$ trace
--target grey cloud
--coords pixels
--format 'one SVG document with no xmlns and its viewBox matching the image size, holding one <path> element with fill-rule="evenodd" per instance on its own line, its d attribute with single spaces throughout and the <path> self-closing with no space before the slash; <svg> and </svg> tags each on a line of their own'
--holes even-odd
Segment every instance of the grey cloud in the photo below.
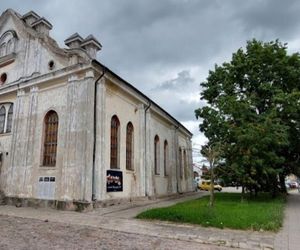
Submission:
<svg viewBox="0 0 300 250">
<path fill-rule="evenodd" d="M 158 85 L 154 88 L 153 87 L 152 91 L 171 91 L 186 90 L 191 87 L 192 83 L 193 85 L 195 81 L 190 75 L 190 73 L 188 70 L 184 70 L 184 71 L 179 72 L 176 78 L 169 80 L 166 81 Z"/>
<path fill-rule="evenodd" d="M 177 73 L 176 77 L 163 82 L 150 90 L 149 95 L 160 105 L 165 109 L 172 115 L 181 121 L 186 121 L 195 120 L 194 110 L 199 107 L 200 103 L 200 96 L 197 101 L 189 99 L 195 92 L 199 90 L 199 84 L 196 83 L 194 78 L 191 75 L 189 70 L 184 70 Z"/>
<path fill-rule="evenodd" d="M 198 108 L 203 105 L 203 103 L 199 101 L 190 101 L 182 99 L 179 99 L 177 96 L 173 95 L 166 95 L 164 96 L 160 95 L 158 101 L 156 102 L 171 114 L 171 115 L 177 119 L 182 122 L 192 121 L 196 121 L 194 110 Z M 153 97 L 154 100 L 158 99 L 156 98 L 158 97 Z"/>
<path fill-rule="evenodd" d="M 194 121 L 196 120 L 194 110 L 200 107 L 200 102 L 198 102 L 194 101 L 190 102 L 183 100 L 178 100 L 180 101 L 172 104 L 168 108 L 169 110 L 173 115 L 175 117 L 181 121 Z"/>
<path fill-rule="evenodd" d="M 150 96 L 176 118 L 182 121 L 194 118 L 193 110 L 203 103 L 189 100 L 190 94 L 199 97 L 199 83 L 206 78 L 209 69 L 213 68 L 214 63 L 221 63 L 230 59 L 232 52 L 246 45 L 246 41 L 253 38 L 262 39 L 266 41 L 278 38 L 283 42 L 294 42 L 300 39 L 300 2 L 293 0 L 286 1 L 278 0 L 253 0 L 249 1 L 229 0 L 168 0 L 160 1 L 138 0 L 125 1 L 121 0 L 64 0 L 53 0 L 49 1 L 31 0 L 21 1 L 17 0 L 1 1 L 0 11 L 8 8 L 12 8 L 23 14 L 31 9 L 45 17 L 53 24 L 52 37 L 58 41 L 60 45 L 64 46 L 63 41 L 71 34 L 77 32 L 84 37 L 92 33 L 99 39 L 103 46 L 98 58 L 103 63 L 122 77 Z M 201 68 L 201 75 L 196 76 L 189 73 L 196 68 Z M 165 76 L 175 72 L 181 72 L 175 77 L 169 79 Z"/>
<path fill-rule="evenodd" d="M 296 0 L 283 1 L 281 0 L 258 0 L 257 2 L 253 1 L 249 4 L 244 5 L 241 9 L 236 9 L 236 14 L 235 12 L 234 18 L 238 19 L 243 26 L 246 33 L 255 34 L 260 35 L 259 39 L 269 39 L 270 36 L 277 38 L 284 39 L 290 39 L 291 37 L 298 36 L 297 32 L 294 31 L 299 29 L 299 20 L 300 2 Z"/>
</svg>

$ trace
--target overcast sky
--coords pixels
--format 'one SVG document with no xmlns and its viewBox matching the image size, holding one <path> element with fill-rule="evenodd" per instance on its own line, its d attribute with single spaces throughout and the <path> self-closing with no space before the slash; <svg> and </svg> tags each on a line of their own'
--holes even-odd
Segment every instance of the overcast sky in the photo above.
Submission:
<svg viewBox="0 0 300 250">
<path fill-rule="evenodd" d="M 300 51 L 300 1 L 294 0 L 205 0 L 163 0 L 159 1 L 143 0 L 30 0 L 23 1 L 14 0 L 1 0 L 0 11 L 11 8 L 22 14 L 32 10 L 49 20 L 53 25 L 51 35 L 62 47 L 65 39 L 77 31 L 83 38 L 92 33 L 104 46 L 98 56 L 98 60 L 146 94 L 187 127 L 194 135 L 194 148 L 204 143 L 205 139 L 198 131 L 199 121 L 195 120 L 194 110 L 202 105 L 199 84 L 206 79 L 209 69 L 213 69 L 215 63 L 219 64 L 229 60 L 232 54 L 239 48 L 245 46 L 247 40 L 254 38 L 265 41 L 278 39 L 283 42 L 287 42 L 290 52 Z"/>
</svg>

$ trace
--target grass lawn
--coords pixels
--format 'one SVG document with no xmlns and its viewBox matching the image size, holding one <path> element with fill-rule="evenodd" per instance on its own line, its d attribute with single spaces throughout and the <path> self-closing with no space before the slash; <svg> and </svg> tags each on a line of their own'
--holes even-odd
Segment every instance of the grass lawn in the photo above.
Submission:
<svg viewBox="0 0 300 250">
<path fill-rule="evenodd" d="M 152 209 L 144 212 L 138 215 L 137 218 L 144 219 L 152 219 L 186 223 L 198 224 L 204 226 L 208 226 L 220 228 L 245 229 L 258 230 L 262 229 L 264 230 L 277 231 L 282 226 L 284 205 L 285 205 L 285 197 L 280 197 L 273 199 L 267 194 L 260 194 L 255 198 L 246 197 L 242 203 L 241 200 L 241 194 L 237 193 L 215 193 L 215 205 L 212 209 L 208 206 L 209 200 L 209 196 L 177 204 L 169 207 Z"/>
</svg>

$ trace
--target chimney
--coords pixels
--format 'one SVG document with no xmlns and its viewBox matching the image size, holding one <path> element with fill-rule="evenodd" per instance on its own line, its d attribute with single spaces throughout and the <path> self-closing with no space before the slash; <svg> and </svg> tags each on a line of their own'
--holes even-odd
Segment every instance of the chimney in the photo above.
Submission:
<svg viewBox="0 0 300 250">
<path fill-rule="evenodd" d="M 41 17 L 33 11 L 29 11 L 29 12 L 23 15 L 22 18 L 23 21 L 30 26 L 33 24 L 31 23 L 33 23 Z"/>
<path fill-rule="evenodd" d="M 36 31 L 45 35 L 48 35 L 49 37 L 49 33 L 52 28 L 52 24 L 47 20 L 43 17 L 41 18 L 40 18 L 31 24 L 31 27 L 35 29 Z"/>
<path fill-rule="evenodd" d="M 72 49 L 76 48 L 80 48 L 81 44 L 83 40 L 83 38 L 77 33 L 75 33 L 69 37 L 64 41 L 65 45 Z"/>
<path fill-rule="evenodd" d="M 102 46 L 98 40 L 92 35 L 90 35 L 84 39 L 81 44 L 81 47 L 86 50 L 88 54 L 92 59 L 96 59 L 97 51 L 101 50 Z"/>
</svg>

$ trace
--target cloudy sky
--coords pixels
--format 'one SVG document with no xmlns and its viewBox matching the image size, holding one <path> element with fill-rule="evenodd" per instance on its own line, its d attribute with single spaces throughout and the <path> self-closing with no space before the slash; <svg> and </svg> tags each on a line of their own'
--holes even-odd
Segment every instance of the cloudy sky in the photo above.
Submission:
<svg viewBox="0 0 300 250">
<path fill-rule="evenodd" d="M 84 37 L 92 33 L 102 44 L 104 49 L 98 54 L 98 59 L 116 73 L 134 85 L 160 105 L 194 133 L 194 148 L 205 142 L 205 137 L 198 132 L 199 121 L 195 119 L 194 110 L 201 106 L 199 83 L 207 78 L 209 68 L 213 69 L 215 63 L 220 64 L 230 59 L 232 53 L 241 47 L 245 46 L 247 40 L 254 38 L 265 41 L 278 39 L 283 42 L 287 42 L 290 52 L 300 51 L 300 1 L 294 0 L 225 0 L 165 0 L 161 1 L 139 0 L 30 0 L 23 1 L 14 0 L 1 0 L 0 11 L 2 12 L 8 8 L 12 8 L 22 14 L 32 10 L 48 19 L 54 25 L 50 35 L 63 47 L 65 38 L 76 32 Z"/>
</svg>

